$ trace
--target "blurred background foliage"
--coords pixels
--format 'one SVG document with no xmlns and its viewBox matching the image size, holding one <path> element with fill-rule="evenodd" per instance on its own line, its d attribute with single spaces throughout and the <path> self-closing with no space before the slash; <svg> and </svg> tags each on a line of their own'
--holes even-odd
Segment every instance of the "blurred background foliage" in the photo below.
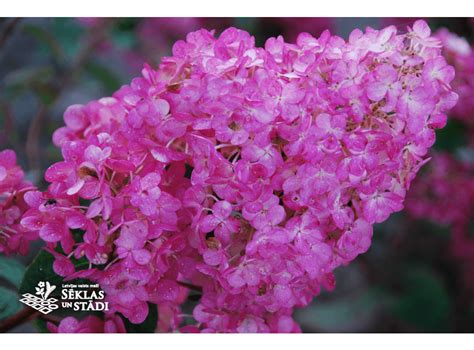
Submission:
<svg viewBox="0 0 474 350">
<path fill-rule="evenodd" d="M 405 18 L 132 18 L 33 18 L 24 19 L 2 18 L 0 22 L 0 149 L 11 148 L 17 152 L 20 163 L 27 172 L 27 178 L 42 189 L 46 187 L 42 175 L 48 165 L 60 159 L 60 154 L 51 141 L 52 132 L 62 125 L 62 114 L 67 106 L 107 96 L 139 73 L 145 61 L 156 67 L 162 56 L 169 55 L 174 41 L 185 38 L 187 32 L 202 28 L 215 29 L 217 33 L 230 26 L 245 29 L 255 36 L 258 45 L 263 45 L 267 37 L 281 35 L 288 41 L 294 41 L 298 32 L 306 31 L 318 36 L 325 28 L 345 38 L 352 29 L 370 27 L 379 28 L 393 23 L 403 32 L 415 19 Z M 334 292 L 321 294 L 310 307 L 297 311 L 296 317 L 305 332 L 474 332 L 474 291 L 464 284 L 464 271 L 457 260 L 452 257 L 448 249 L 450 229 L 422 220 L 414 220 L 403 212 L 392 216 L 387 222 L 376 226 L 373 244 L 368 253 L 359 257 L 352 265 L 336 270 L 337 287 Z M 15 290 L 18 286 L 25 267 L 41 247 L 35 246 L 28 256 L 15 259 L 0 257 L 0 320 L 20 310 Z M 467 143 L 464 125 L 455 120 L 450 120 L 446 128 L 439 132 L 435 148 L 441 151 L 454 152 Z M 427 20 L 433 30 L 444 27 L 473 43 L 473 20 L 464 18 L 431 18 Z M 14 330 L 30 332 L 35 331 L 31 323 Z"/>
</svg>

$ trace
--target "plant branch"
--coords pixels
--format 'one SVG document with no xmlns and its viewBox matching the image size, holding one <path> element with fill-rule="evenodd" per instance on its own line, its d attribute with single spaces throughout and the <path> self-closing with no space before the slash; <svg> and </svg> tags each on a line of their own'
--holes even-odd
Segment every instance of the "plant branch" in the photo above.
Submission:
<svg viewBox="0 0 474 350">
<path fill-rule="evenodd" d="M 32 121 L 28 130 L 26 144 L 26 150 L 28 161 L 30 168 L 35 170 L 40 169 L 40 139 L 42 127 L 44 121 L 46 109 L 44 105 L 41 105 L 33 120 Z"/>
<path fill-rule="evenodd" d="M 181 281 L 177 281 L 178 284 L 182 286 L 198 292 L 201 292 L 202 294 L 202 287 L 196 286 L 192 284 L 185 282 Z"/>
<path fill-rule="evenodd" d="M 14 29 L 20 21 L 22 19 L 18 18 L 14 18 L 13 20 L 6 24 L 5 28 L 4 29 L 0 34 L 0 49 L 2 48 L 7 41 L 9 37 L 10 37 L 14 30 Z"/>
<path fill-rule="evenodd" d="M 26 307 L 10 317 L 0 322 L 0 333 L 5 333 L 13 329 L 18 326 L 34 319 L 39 318 L 45 321 L 50 322 L 57 324 L 61 321 L 61 317 L 50 315 L 44 315 L 33 309 L 29 307 Z"/>
<path fill-rule="evenodd" d="M 2 136 L 6 141 L 7 139 L 7 143 L 14 143 L 14 137 L 11 136 L 14 134 L 15 127 L 15 123 L 12 110 L 10 106 L 7 102 L 3 101 L 0 100 L 0 110 L 2 113 L 4 117 L 4 123 L 3 127 L 4 129 L 2 132 Z"/>
<path fill-rule="evenodd" d="M 26 307 L 14 315 L 8 318 L 1 322 L 0 323 L 0 333 L 5 333 L 11 330 L 17 326 L 22 324 L 26 322 L 39 316 L 40 313 L 32 308 Z"/>
</svg>

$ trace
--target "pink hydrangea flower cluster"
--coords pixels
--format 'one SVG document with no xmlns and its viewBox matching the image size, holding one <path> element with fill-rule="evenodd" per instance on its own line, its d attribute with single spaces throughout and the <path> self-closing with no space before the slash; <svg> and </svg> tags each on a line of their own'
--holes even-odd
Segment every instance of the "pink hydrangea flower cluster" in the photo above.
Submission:
<svg viewBox="0 0 474 350">
<path fill-rule="evenodd" d="M 469 290 L 474 290 L 474 240 L 472 234 L 472 217 L 474 210 L 474 163 L 459 160 L 447 153 L 435 153 L 426 173 L 415 182 L 407 199 L 406 207 L 409 214 L 416 218 L 427 219 L 435 223 L 449 227 L 450 233 L 450 251 L 453 257 L 460 262 L 465 285 Z"/>
<path fill-rule="evenodd" d="M 28 252 L 30 242 L 37 239 L 39 234 L 34 230 L 29 230 L 20 224 L 21 217 L 28 208 L 24 200 L 24 193 L 35 188 L 30 183 L 24 180 L 24 174 L 20 167 L 16 164 L 16 156 L 13 150 L 5 150 L 0 152 L 0 253 L 7 255 L 14 253 L 18 253 L 24 255 Z"/>
<path fill-rule="evenodd" d="M 122 319 L 117 315 L 107 315 L 104 320 L 96 316 L 88 316 L 81 320 L 78 320 L 73 317 L 67 317 L 61 320 L 60 324 L 57 326 L 51 322 L 46 323 L 48 330 L 52 333 L 126 333 L 126 329 Z"/>
<path fill-rule="evenodd" d="M 450 65 L 454 66 L 456 70 L 456 77 L 452 83 L 453 90 L 459 95 L 459 101 L 453 109 L 452 116 L 461 120 L 472 127 L 472 111 L 474 111 L 474 101 L 472 97 L 474 93 L 474 52 L 466 39 L 458 36 L 444 28 L 435 33 L 435 37 L 441 40 L 443 47 L 443 55 Z"/>
<path fill-rule="evenodd" d="M 402 35 L 392 26 L 379 30 L 353 31 L 347 42 L 327 31 L 318 38 L 302 33 L 294 44 L 284 42 L 282 37 L 268 39 L 264 48 L 256 47 L 252 35 L 231 27 L 217 38 L 207 30 L 195 31 L 174 45 L 173 56 L 164 58 L 157 71 L 146 66 L 141 76 L 109 97 L 68 108 L 64 116 L 66 126 L 56 131 L 53 140 L 61 149 L 64 160 L 51 166 L 44 176 L 50 184 L 46 193 L 31 191 L 24 196 L 30 208 L 21 221 L 25 227 L 37 231 L 55 257 L 54 271 L 69 279 L 83 277 L 98 282 L 106 292 L 112 314 L 118 312 L 134 323 L 141 323 L 148 314 L 147 302 L 159 305 L 161 328 L 176 329 L 181 323 L 180 305 L 187 299 L 189 287 L 203 291 L 193 314 L 196 324 L 180 329 L 189 332 L 292 332 L 300 330 L 292 318 L 293 308 L 307 306 L 322 288 L 334 289 L 334 268 L 347 264 L 370 247 L 373 224 L 386 220 L 391 213 L 402 209 L 406 192 L 435 139 L 435 129 L 445 126 L 447 111 L 456 103 L 457 95 L 449 87 L 455 73 L 441 55 L 440 44 L 424 21 L 418 21 Z M 70 258 L 87 258 L 90 268 L 76 271 Z M 82 324 L 69 320 L 63 328 L 80 329 Z"/>
<path fill-rule="evenodd" d="M 471 163 L 460 161 L 448 153 L 434 153 L 431 161 L 426 171 L 413 185 L 406 202 L 406 210 L 413 216 L 417 218 L 428 219 L 442 225 L 452 225 L 456 223 L 468 222 L 471 215 L 471 209 L 474 197 L 474 169 Z"/>
</svg>

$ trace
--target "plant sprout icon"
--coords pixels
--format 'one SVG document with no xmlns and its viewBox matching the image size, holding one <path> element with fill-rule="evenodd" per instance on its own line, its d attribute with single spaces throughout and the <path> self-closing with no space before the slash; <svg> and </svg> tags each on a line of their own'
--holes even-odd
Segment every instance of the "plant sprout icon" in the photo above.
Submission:
<svg viewBox="0 0 474 350">
<path fill-rule="evenodd" d="M 56 286 L 52 285 L 48 282 L 39 281 L 37 288 L 36 286 L 36 295 L 40 295 L 41 296 L 43 300 L 47 300 L 48 296 L 56 289 Z"/>
</svg>

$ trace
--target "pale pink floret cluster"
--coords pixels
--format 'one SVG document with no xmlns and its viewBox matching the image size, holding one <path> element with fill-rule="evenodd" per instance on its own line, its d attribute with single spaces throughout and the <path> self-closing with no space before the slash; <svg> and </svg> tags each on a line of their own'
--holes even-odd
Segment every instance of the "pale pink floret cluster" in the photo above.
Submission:
<svg viewBox="0 0 474 350">
<path fill-rule="evenodd" d="M 454 67 L 456 71 L 456 77 L 452 82 L 452 88 L 459 96 L 459 101 L 453 109 L 452 116 L 459 119 L 472 127 L 472 113 L 474 110 L 474 99 L 471 97 L 474 96 L 474 51 L 466 39 L 458 36 L 444 28 L 436 32 L 435 35 L 442 43 L 443 47 L 443 55 L 446 59 L 448 63 Z"/>
<path fill-rule="evenodd" d="M 38 239 L 38 233 L 34 230 L 29 230 L 20 224 L 21 217 L 28 208 L 28 206 L 25 202 L 23 197 L 26 192 L 35 188 L 30 183 L 24 180 L 24 173 L 17 164 L 15 152 L 11 150 L 5 150 L 0 152 L 0 253 L 7 255 L 14 253 L 18 253 L 24 255 L 28 252 L 29 246 L 31 241 Z"/>
<path fill-rule="evenodd" d="M 83 277 L 99 282 L 111 304 L 111 313 L 118 312 L 134 323 L 141 323 L 148 315 L 148 302 L 158 305 L 167 321 L 161 330 L 176 329 L 182 323 L 179 306 L 187 298 L 189 285 L 202 290 L 202 297 L 192 313 L 196 323 L 181 331 L 226 332 L 292 332 L 300 329 L 291 316 L 294 308 L 308 305 L 321 288 L 334 288 L 333 270 L 370 248 L 373 224 L 386 220 L 391 213 L 401 210 L 407 189 L 435 140 L 434 129 L 444 126 L 447 112 L 458 99 L 449 86 L 455 72 L 440 55 L 440 42 L 432 37 L 426 22 L 418 21 L 402 35 L 392 26 L 379 30 L 353 31 L 347 42 L 325 31 L 318 39 L 302 33 L 295 44 L 285 43 L 281 37 L 268 39 L 264 48 L 255 47 L 254 39 L 246 32 L 230 27 L 217 38 L 204 29 L 187 35 L 187 40 L 175 43 L 172 57 L 164 58 L 157 71 L 145 66 L 142 76 L 110 97 L 69 107 L 64 116 L 66 126 L 55 133 L 53 142 L 61 148 L 64 160 L 49 167 L 44 178 L 51 183 L 47 192 L 30 192 L 24 197 L 31 207 L 21 224 L 36 231 L 55 255 L 55 272 L 68 278 Z M 70 259 L 86 257 L 90 268 L 76 271 Z M 63 254 L 51 249 L 61 245 Z"/>
</svg>

